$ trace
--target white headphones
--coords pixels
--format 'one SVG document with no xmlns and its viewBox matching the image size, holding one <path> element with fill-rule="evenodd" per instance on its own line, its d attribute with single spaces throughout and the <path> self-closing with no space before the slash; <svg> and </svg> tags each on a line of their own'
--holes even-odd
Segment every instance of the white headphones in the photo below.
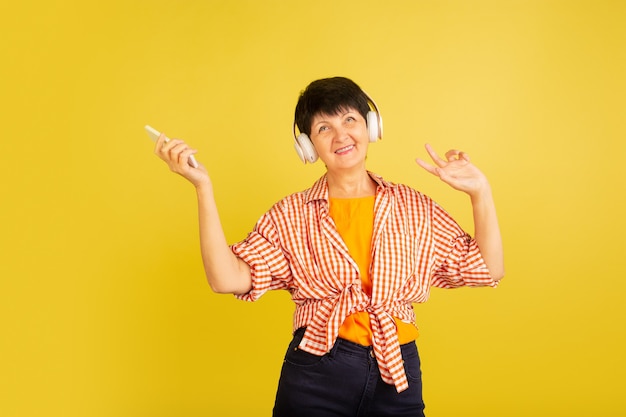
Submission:
<svg viewBox="0 0 626 417">
<path fill-rule="evenodd" d="M 318 155 L 310 138 L 304 133 L 297 134 L 297 126 L 294 120 L 293 129 L 293 133 L 295 141 L 294 146 L 299 157 L 303 163 L 313 163 L 318 159 Z M 376 104 L 373 100 L 367 93 L 363 92 L 367 98 L 371 108 L 374 108 L 368 112 L 366 119 L 369 138 L 369 142 L 375 142 L 379 139 L 382 139 L 383 129 L 382 118 Z"/>
</svg>

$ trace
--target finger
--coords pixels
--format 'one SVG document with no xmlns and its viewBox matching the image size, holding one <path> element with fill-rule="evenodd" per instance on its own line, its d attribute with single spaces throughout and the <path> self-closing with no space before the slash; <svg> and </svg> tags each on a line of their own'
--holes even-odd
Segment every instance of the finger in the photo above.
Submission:
<svg viewBox="0 0 626 417">
<path fill-rule="evenodd" d="M 164 133 L 161 133 L 160 135 L 155 142 L 154 153 L 158 155 L 160 154 L 162 150 L 164 145 L 168 140 L 168 139 Z"/>
<path fill-rule="evenodd" d="M 446 152 L 445 156 L 448 162 L 453 161 L 451 160 L 459 159 L 459 155 L 461 154 L 461 151 L 453 149 L 452 149 L 447 152 Z"/>
<path fill-rule="evenodd" d="M 196 150 L 189 148 L 188 148 L 179 154 L 179 164 L 183 164 L 187 163 L 190 167 L 197 168 L 197 163 L 198 162 L 194 163 L 195 160 L 191 157 L 198 152 Z"/>
<path fill-rule="evenodd" d="M 186 148 L 186 144 L 181 147 L 182 141 L 174 141 L 172 140 L 166 143 L 164 139 L 160 138 L 157 141 L 157 147 L 155 150 L 156 155 L 170 166 L 170 169 L 174 170 L 174 165 L 176 165 L 179 158 L 179 154 Z"/>
<path fill-rule="evenodd" d="M 165 159 L 176 160 L 181 152 L 188 148 L 188 145 L 184 141 L 177 139 L 172 139 L 167 142 L 163 144 L 163 146 L 160 151 Z"/>
<path fill-rule="evenodd" d="M 171 158 L 171 160 L 179 164 L 186 162 L 190 151 L 192 151 L 190 147 L 186 143 L 181 141 L 177 141 L 177 142 L 168 152 Z M 187 158 L 184 156 L 187 155 Z"/>
<path fill-rule="evenodd" d="M 470 158 L 468 154 L 464 152 L 460 152 L 459 159 L 462 159 L 468 162 L 470 161 Z"/>
<path fill-rule="evenodd" d="M 438 168 L 437 168 L 418 158 L 415 160 L 418 165 L 430 173 L 434 175 L 439 176 L 438 172 Z"/>
<path fill-rule="evenodd" d="M 171 139 L 165 138 L 165 142 L 163 143 L 163 147 L 164 151 L 169 152 L 169 150 L 181 145 L 181 144 L 186 145 L 186 144 L 183 140 L 179 139 Z"/>
<path fill-rule="evenodd" d="M 430 144 L 425 144 L 425 147 L 429 155 L 435 164 L 441 167 L 445 166 L 447 162 L 440 157 L 439 156 L 434 150 Z"/>
</svg>

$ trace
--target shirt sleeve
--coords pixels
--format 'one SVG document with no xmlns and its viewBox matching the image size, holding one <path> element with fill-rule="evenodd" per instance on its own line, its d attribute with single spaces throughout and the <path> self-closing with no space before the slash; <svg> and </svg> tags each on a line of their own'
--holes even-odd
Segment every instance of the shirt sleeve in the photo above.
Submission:
<svg viewBox="0 0 626 417">
<path fill-rule="evenodd" d="M 443 288 L 455 288 L 465 286 L 474 287 L 485 286 L 496 287 L 499 283 L 493 280 L 478 247 L 476 240 L 464 231 L 448 213 L 435 203 L 433 215 L 433 234 L 435 247 L 436 261 L 435 269 L 432 281 L 432 286 Z"/>
<path fill-rule="evenodd" d="M 281 248 L 278 230 L 272 220 L 270 211 L 262 216 L 246 239 L 231 246 L 233 253 L 249 265 L 251 272 L 252 288 L 248 293 L 235 296 L 240 299 L 246 301 L 256 301 L 266 292 L 270 290 L 285 289 L 289 288 L 292 278 L 288 260 Z"/>
</svg>

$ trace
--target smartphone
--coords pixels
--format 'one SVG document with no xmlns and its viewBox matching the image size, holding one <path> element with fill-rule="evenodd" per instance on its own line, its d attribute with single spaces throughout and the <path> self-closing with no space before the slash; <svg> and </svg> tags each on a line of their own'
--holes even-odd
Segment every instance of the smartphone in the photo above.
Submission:
<svg viewBox="0 0 626 417">
<path fill-rule="evenodd" d="M 152 140 L 156 142 L 159 137 L 161 133 L 152 127 L 148 125 L 145 125 L 145 129 Z M 191 155 L 188 160 L 188 164 L 194 168 L 198 168 L 198 164 L 196 160 L 193 155 Z M 169 143 L 169 138 L 165 137 L 165 141 Z"/>
</svg>

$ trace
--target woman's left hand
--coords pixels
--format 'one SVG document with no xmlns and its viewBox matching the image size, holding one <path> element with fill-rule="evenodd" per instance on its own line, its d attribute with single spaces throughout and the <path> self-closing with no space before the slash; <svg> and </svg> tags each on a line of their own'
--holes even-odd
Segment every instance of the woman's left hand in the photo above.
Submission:
<svg viewBox="0 0 626 417">
<path fill-rule="evenodd" d="M 453 149 L 446 152 L 445 159 L 441 158 L 428 143 L 424 146 L 436 166 L 434 166 L 420 159 L 416 159 L 417 164 L 432 174 L 439 177 L 443 181 L 455 189 L 466 193 L 471 196 L 476 194 L 489 187 L 486 176 L 475 166 L 471 162 L 467 153 Z"/>
</svg>

